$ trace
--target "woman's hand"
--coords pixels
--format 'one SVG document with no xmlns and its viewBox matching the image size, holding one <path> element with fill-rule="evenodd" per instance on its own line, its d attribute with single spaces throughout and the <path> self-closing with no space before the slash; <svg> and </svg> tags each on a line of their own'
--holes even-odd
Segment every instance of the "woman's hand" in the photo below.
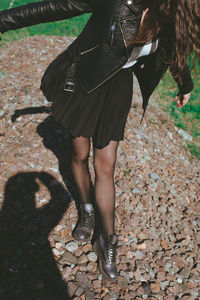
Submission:
<svg viewBox="0 0 200 300">
<path fill-rule="evenodd" d="M 188 101 L 190 98 L 191 93 L 181 95 L 179 92 L 175 98 L 175 101 L 177 101 L 176 105 L 178 108 L 182 108 Z"/>
</svg>

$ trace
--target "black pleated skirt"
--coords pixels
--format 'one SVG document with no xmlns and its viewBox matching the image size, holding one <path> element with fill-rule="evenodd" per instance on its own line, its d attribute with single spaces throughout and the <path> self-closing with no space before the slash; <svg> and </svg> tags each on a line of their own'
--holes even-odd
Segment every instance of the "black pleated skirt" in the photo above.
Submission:
<svg viewBox="0 0 200 300">
<path fill-rule="evenodd" d="M 123 140 L 124 136 L 124 131 L 128 115 L 131 105 L 133 89 L 133 77 L 132 72 L 128 69 L 122 69 L 107 81 L 89 94 L 84 94 L 78 86 L 73 93 L 64 91 L 64 83 L 66 68 L 66 64 L 68 57 L 67 49 L 58 56 L 52 62 L 47 68 L 42 79 L 40 88 L 48 101 L 52 101 L 51 110 L 52 115 L 67 131 L 71 136 L 76 137 L 80 136 L 87 137 L 92 137 L 94 147 L 98 148 L 102 148 L 108 145 L 111 140 L 118 141 Z"/>
</svg>

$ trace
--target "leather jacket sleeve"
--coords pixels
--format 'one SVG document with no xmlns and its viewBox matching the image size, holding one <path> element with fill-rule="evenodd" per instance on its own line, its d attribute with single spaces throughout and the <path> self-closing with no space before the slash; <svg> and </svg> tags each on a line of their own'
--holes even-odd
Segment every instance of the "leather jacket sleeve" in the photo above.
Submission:
<svg viewBox="0 0 200 300">
<path fill-rule="evenodd" d="M 13 30 L 42 23 L 62 20 L 65 19 L 80 15 L 84 13 L 89 13 L 93 12 L 92 5 L 90 5 L 91 0 L 50 0 L 46 1 L 36 2 L 21 6 L 5 10 L 0 11 L 0 32 L 3 33 L 9 30 Z"/>
<path fill-rule="evenodd" d="M 182 95 L 189 93 L 193 90 L 194 86 L 194 85 L 190 72 L 188 65 L 187 65 L 181 79 L 182 79 L 182 83 L 180 83 L 178 79 L 174 75 L 174 69 L 171 65 L 170 70 L 171 74 L 176 82 L 178 86 L 179 90 L 179 93 Z"/>
</svg>

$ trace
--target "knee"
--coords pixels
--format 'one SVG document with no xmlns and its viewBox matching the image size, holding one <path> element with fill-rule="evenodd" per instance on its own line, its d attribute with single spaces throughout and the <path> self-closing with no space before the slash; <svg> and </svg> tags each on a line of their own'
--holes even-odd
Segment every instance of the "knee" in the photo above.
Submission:
<svg viewBox="0 0 200 300">
<path fill-rule="evenodd" d="M 82 151 L 84 150 L 80 151 L 82 150 L 78 151 L 74 151 L 72 154 L 72 165 L 73 163 L 80 164 L 86 164 L 88 163 L 88 159 L 89 155 L 88 151 Z"/>
<path fill-rule="evenodd" d="M 100 160 L 102 159 L 95 159 L 94 161 L 94 165 L 95 173 L 97 177 L 103 176 L 108 178 L 112 178 L 114 173 L 115 165 L 115 161 L 112 161 L 108 159 L 104 160 L 106 159 Z"/>
</svg>

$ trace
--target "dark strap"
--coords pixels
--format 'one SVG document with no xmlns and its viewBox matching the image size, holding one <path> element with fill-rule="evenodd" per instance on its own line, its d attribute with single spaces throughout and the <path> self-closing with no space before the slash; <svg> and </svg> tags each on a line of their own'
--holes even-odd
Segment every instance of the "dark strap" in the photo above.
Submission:
<svg viewBox="0 0 200 300">
<path fill-rule="evenodd" d="M 64 87 L 64 91 L 70 92 L 74 92 L 75 90 L 76 85 L 75 83 L 76 67 L 76 62 L 75 62 L 71 65 L 72 66 L 68 68 L 67 73 L 65 78 Z"/>
</svg>

